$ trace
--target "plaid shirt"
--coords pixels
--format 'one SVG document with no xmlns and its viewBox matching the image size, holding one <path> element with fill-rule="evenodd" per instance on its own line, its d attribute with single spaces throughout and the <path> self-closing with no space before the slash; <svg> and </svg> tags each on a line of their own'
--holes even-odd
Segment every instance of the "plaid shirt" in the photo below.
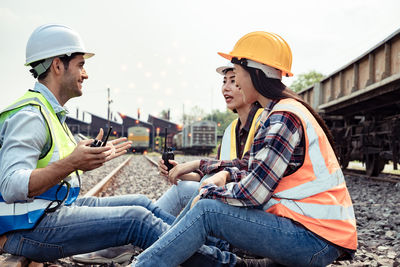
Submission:
<svg viewBox="0 0 400 267">
<path fill-rule="evenodd" d="M 262 115 L 260 126 L 256 135 L 251 149 L 241 160 L 237 159 L 230 161 L 209 160 L 200 164 L 200 170 L 205 173 L 210 173 L 225 170 L 230 172 L 231 182 L 222 187 L 218 187 L 213 184 L 207 185 L 199 191 L 202 198 L 207 198 L 216 199 L 234 206 L 249 206 L 262 207 L 271 197 L 281 178 L 290 174 L 297 170 L 302 164 L 304 160 L 305 142 L 303 134 L 303 130 L 300 119 L 294 114 L 290 112 L 275 112 L 267 119 L 268 115 L 277 101 L 272 101 L 265 109 Z"/>
</svg>

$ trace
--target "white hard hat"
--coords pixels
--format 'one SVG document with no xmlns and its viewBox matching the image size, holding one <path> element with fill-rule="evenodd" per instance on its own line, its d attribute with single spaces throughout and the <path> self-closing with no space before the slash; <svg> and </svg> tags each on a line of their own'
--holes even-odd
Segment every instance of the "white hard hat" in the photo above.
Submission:
<svg viewBox="0 0 400 267">
<path fill-rule="evenodd" d="M 226 70 L 231 69 L 235 68 L 234 67 L 233 64 L 229 63 L 225 66 L 222 66 L 217 68 L 216 71 L 218 73 L 224 76 L 226 74 Z"/>
<path fill-rule="evenodd" d="M 67 26 L 55 24 L 46 24 L 39 27 L 31 34 L 26 47 L 26 60 L 25 67 L 37 61 L 63 55 L 67 55 L 69 56 L 73 53 L 84 53 L 84 58 L 91 58 L 95 53 L 89 53 L 85 48 L 83 42 L 80 37 L 79 34 Z"/>
</svg>

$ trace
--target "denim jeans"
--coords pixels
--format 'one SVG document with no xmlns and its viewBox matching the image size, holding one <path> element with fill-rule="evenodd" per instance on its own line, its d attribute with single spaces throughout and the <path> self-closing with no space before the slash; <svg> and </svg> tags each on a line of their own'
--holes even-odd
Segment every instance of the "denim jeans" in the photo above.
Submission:
<svg viewBox="0 0 400 267">
<path fill-rule="evenodd" d="M 216 200 L 202 199 L 175 225 L 156 242 L 137 257 L 135 266 L 139 267 L 148 266 L 177 266 L 194 254 L 205 242 L 208 235 L 212 235 L 228 241 L 232 245 L 238 248 L 245 249 L 257 255 L 266 257 L 280 264 L 291 266 L 326 266 L 341 255 L 338 249 L 298 224 L 289 219 L 270 214 L 260 209 L 231 206 Z"/>
<path fill-rule="evenodd" d="M 192 202 L 197 195 L 198 195 L 199 191 L 199 189 L 197 189 L 192 195 L 187 202 L 186 206 L 184 208 L 178 216 L 176 216 L 176 218 L 172 226 L 178 223 L 186 214 L 190 209 Z M 198 185 L 200 187 L 201 182 L 202 182 L 207 179 L 213 176 L 213 174 L 208 174 L 204 176 L 203 176 Z"/>
<path fill-rule="evenodd" d="M 175 216 L 179 214 L 189 201 L 193 195 L 193 194 L 198 193 L 199 182 L 193 181 L 179 181 L 177 185 L 172 186 L 157 200 L 155 204 L 163 210 Z"/>
<path fill-rule="evenodd" d="M 67 256 L 99 250 L 110 247 L 125 245 L 130 243 L 143 248 L 147 248 L 157 240 L 161 234 L 168 230 L 170 225 L 175 218 L 154 205 L 148 198 L 142 195 L 126 195 L 114 197 L 100 198 L 93 197 L 79 198 L 70 206 L 63 206 L 56 211 L 45 215 L 34 229 L 18 231 L 7 234 L 8 239 L 4 247 L 5 252 L 16 255 L 21 255 L 36 261 L 50 261 Z"/>
</svg>

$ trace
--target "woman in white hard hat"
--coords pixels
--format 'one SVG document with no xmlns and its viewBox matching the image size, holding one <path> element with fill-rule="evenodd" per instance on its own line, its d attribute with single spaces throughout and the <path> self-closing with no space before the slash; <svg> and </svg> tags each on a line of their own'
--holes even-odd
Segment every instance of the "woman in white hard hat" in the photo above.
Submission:
<svg viewBox="0 0 400 267">
<path fill-rule="evenodd" d="M 217 67 L 216 71 L 223 76 L 223 83 L 221 91 L 226 103 L 227 108 L 238 114 L 238 118 L 233 121 L 227 128 L 224 134 L 222 143 L 217 152 L 217 159 L 227 160 L 236 158 L 240 159 L 249 149 L 255 134 L 257 119 L 260 115 L 262 110 L 258 102 L 248 104 L 243 101 L 243 97 L 240 91 L 236 86 L 235 81 L 235 75 L 233 71 L 233 65 Z M 198 170 L 200 163 L 200 159 L 182 164 L 178 164 L 175 160 L 170 162 L 175 166 L 179 166 L 171 170 L 172 175 L 169 175 L 167 167 L 160 157 L 158 169 L 161 175 L 169 179 L 174 184 L 155 204 L 176 217 L 186 205 L 195 192 L 198 190 L 199 182 L 203 177 L 207 173 L 203 173 Z M 190 165 L 196 173 L 191 172 L 184 175 L 179 175 L 181 171 L 176 169 Z M 203 164 L 207 164 L 207 159 L 203 159 Z M 177 179 L 181 179 L 178 183 Z"/>
<path fill-rule="evenodd" d="M 236 83 L 242 92 L 246 103 L 258 101 L 265 109 L 261 117 L 261 124 L 253 143 L 246 168 L 241 169 L 225 167 L 221 168 L 219 162 L 207 167 L 220 171 L 213 176 L 214 183 L 205 185 L 193 202 L 191 210 L 172 228 L 133 262 L 133 266 L 153 266 L 157 262 L 163 262 L 157 266 L 176 266 L 192 255 L 203 244 L 208 235 L 216 236 L 225 240 L 237 247 L 245 249 L 257 255 L 266 257 L 280 264 L 292 266 L 324 266 L 339 258 L 352 256 L 357 247 L 356 224 L 352 204 L 340 166 L 334 152 L 332 137 L 323 121 L 312 108 L 286 87 L 281 81 L 281 76 L 292 76 L 291 70 L 292 56 L 290 47 L 280 36 L 266 32 L 253 32 L 242 37 L 236 44 L 232 53 L 218 53 L 235 64 Z M 236 266 L 244 266 L 240 261 Z"/>
</svg>

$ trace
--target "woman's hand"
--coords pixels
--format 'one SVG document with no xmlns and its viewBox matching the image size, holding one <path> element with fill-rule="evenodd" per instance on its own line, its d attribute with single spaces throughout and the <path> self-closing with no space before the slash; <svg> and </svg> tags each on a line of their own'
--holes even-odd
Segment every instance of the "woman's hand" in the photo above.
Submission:
<svg viewBox="0 0 400 267">
<path fill-rule="evenodd" d="M 165 164 L 163 159 L 160 156 L 158 163 L 158 170 L 160 175 L 166 177 L 164 178 L 168 178 L 168 168 Z M 170 163 L 174 166 L 178 165 L 178 162 L 177 162 L 173 160 L 169 160 L 169 164 Z"/>
<path fill-rule="evenodd" d="M 227 180 L 229 180 L 230 174 L 229 172 L 225 171 L 220 171 L 209 178 L 204 180 L 201 184 L 200 187 L 200 189 L 209 184 L 214 184 L 219 187 L 223 186 L 225 185 Z M 200 199 L 200 195 L 197 195 L 193 200 L 191 204 L 191 209 Z"/>
<path fill-rule="evenodd" d="M 208 178 L 201 182 L 200 188 L 202 188 L 207 185 L 210 184 L 214 184 L 219 187 L 221 187 L 225 185 L 228 177 L 229 177 L 229 172 L 225 171 L 221 171 Z"/>
<path fill-rule="evenodd" d="M 183 175 L 191 172 L 199 168 L 200 162 L 200 160 L 190 161 L 191 162 L 182 163 L 178 164 L 177 162 L 171 160 L 169 161 L 174 167 L 169 171 L 168 176 L 168 178 L 170 182 L 176 185 L 179 178 L 179 177 Z"/>
</svg>

